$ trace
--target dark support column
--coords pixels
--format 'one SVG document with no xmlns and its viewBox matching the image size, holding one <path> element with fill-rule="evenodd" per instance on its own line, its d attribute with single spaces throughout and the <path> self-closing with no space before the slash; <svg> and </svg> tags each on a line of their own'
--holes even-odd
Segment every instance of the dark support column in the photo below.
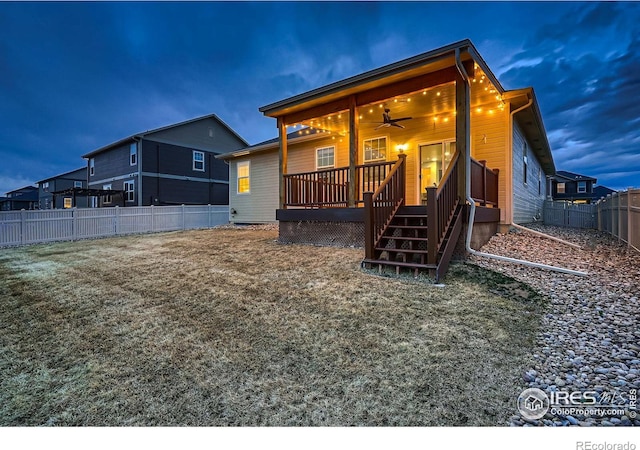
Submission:
<svg viewBox="0 0 640 450">
<path fill-rule="evenodd" d="M 286 189 L 284 175 L 287 174 L 287 160 L 288 156 L 286 124 L 283 117 L 278 118 L 279 140 L 280 145 L 279 152 L 279 208 L 284 210 L 286 199 Z"/>
<path fill-rule="evenodd" d="M 359 181 L 357 178 L 356 168 L 358 151 L 358 140 L 359 118 L 357 113 L 356 100 L 354 95 L 349 98 L 349 171 L 350 177 L 349 181 L 348 204 L 349 207 L 355 207 L 356 205 L 358 195 L 357 188 Z"/>
<path fill-rule="evenodd" d="M 470 131 L 470 124 L 468 120 L 470 108 L 470 96 L 469 87 L 460 74 L 456 71 L 456 146 L 460 154 L 460 161 L 458 165 L 458 194 L 463 202 L 465 197 L 466 187 L 466 155 L 470 153 L 470 148 L 467 147 L 467 142 L 471 142 L 468 138 Z"/>
<path fill-rule="evenodd" d="M 365 192 L 363 195 L 365 214 L 365 259 L 373 259 L 374 255 L 374 242 L 375 238 L 374 233 L 373 200 L 372 202 L 373 192 Z"/>
</svg>

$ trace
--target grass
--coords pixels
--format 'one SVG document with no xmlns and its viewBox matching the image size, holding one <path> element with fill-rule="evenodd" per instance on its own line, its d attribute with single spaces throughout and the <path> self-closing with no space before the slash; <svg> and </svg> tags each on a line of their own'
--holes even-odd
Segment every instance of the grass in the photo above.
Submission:
<svg viewBox="0 0 640 450">
<path fill-rule="evenodd" d="M 522 388 L 519 377 L 533 345 L 544 303 L 534 292 L 508 278 L 466 264 L 453 266 L 442 288 L 411 277 L 378 277 L 360 270 L 361 250 L 277 244 L 275 231 L 218 229 L 45 245 L 3 250 L 0 256 L 0 425 L 147 426 L 163 425 L 218 426 L 386 426 L 505 425 L 515 411 L 515 401 Z"/>
</svg>

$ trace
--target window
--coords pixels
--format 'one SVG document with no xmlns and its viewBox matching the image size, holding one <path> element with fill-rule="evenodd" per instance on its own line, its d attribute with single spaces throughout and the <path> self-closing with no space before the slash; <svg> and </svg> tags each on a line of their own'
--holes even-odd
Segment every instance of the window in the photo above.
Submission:
<svg viewBox="0 0 640 450">
<path fill-rule="evenodd" d="M 250 164 L 249 160 L 244 162 L 239 162 L 237 165 L 237 193 L 239 194 L 250 193 Z"/>
<path fill-rule="evenodd" d="M 104 195 L 103 198 L 103 203 L 106 204 L 111 204 L 112 202 L 112 195 L 108 194 L 110 195 Z M 112 189 L 112 185 L 110 184 L 106 185 L 103 185 L 103 190 L 110 190 Z"/>
<path fill-rule="evenodd" d="M 527 185 L 527 176 L 528 156 L 527 146 L 526 142 L 523 145 L 523 183 Z"/>
<path fill-rule="evenodd" d="M 94 158 L 91 158 L 89 161 L 89 170 L 90 176 L 93 176 L 95 173 L 95 162 Z"/>
<path fill-rule="evenodd" d="M 134 181 L 125 181 L 124 184 L 125 198 L 126 202 L 134 202 L 135 200 L 135 196 Z"/>
<path fill-rule="evenodd" d="M 204 154 L 204 152 L 197 151 L 193 151 L 193 170 L 196 171 L 205 171 Z"/>
<path fill-rule="evenodd" d="M 579 181 L 577 185 L 577 192 L 580 193 L 586 193 L 587 191 L 586 181 Z"/>
<path fill-rule="evenodd" d="M 558 183 L 557 186 L 557 193 L 560 194 L 564 194 L 565 192 L 565 183 Z"/>
<path fill-rule="evenodd" d="M 49 182 L 45 182 L 42 184 L 42 188 L 43 192 L 48 192 L 49 190 Z"/>
<path fill-rule="evenodd" d="M 72 208 L 72 198 L 66 197 L 64 199 L 64 209 L 68 209 Z"/>
<path fill-rule="evenodd" d="M 332 145 L 331 147 L 327 147 L 321 148 L 316 149 L 317 158 L 316 159 L 316 166 L 318 170 L 322 169 L 335 168 L 335 159 L 334 157 L 335 149 Z"/>
<path fill-rule="evenodd" d="M 137 145 L 136 143 L 132 143 L 131 145 L 130 143 L 130 164 L 131 166 L 135 166 L 137 163 Z"/>
<path fill-rule="evenodd" d="M 83 186 L 83 182 L 81 181 L 74 181 L 74 188 L 82 188 Z"/>
<path fill-rule="evenodd" d="M 387 141 L 386 137 L 379 137 L 381 138 L 376 138 L 364 140 L 364 163 L 376 161 L 386 160 Z"/>
<path fill-rule="evenodd" d="M 542 194 L 541 189 L 541 170 L 539 167 L 537 172 L 538 176 L 538 195 L 540 195 Z"/>
</svg>

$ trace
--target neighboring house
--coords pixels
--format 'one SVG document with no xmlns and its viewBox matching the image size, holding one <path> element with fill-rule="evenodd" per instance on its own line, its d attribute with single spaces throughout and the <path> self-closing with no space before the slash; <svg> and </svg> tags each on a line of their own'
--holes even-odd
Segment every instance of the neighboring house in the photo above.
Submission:
<svg viewBox="0 0 640 450">
<path fill-rule="evenodd" d="M 554 177 L 552 177 L 552 199 L 558 201 L 568 201 L 576 203 L 590 203 L 600 198 L 594 191 L 594 187 L 598 179 L 595 178 L 566 171 L 557 171 Z"/>
<path fill-rule="evenodd" d="M 366 261 L 419 269 L 439 267 L 445 246 L 451 252 L 451 244 L 460 234 L 458 219 L 465 201 L 466 155 L 472 156 L 470 175 L 472 195 L 479 207 L 474 226 L 476 247 L 493 234 L 500 224 L 506 229 L 512 223 L 526 223 L 541 215 L 547 191 L 547 178 L 556 172 L 537 101 L 532 88 L 505 90 L 468 39 L 270 104 L 259 109 L 264 115 L 277 119 L 279 138 L 219 156 L 229 162 L 231 221 L 238 223 L 279 221 L 281 241 L 365 246 Z M 370 200 L 365 192 L 376 192 Z M 435 212 L 424 215 L 431 208 L 438 208 Z"/>
<path fill-rule="evenodd" d="M 594 200 L 596 201 L 606 197 L 613 194 L 617 192 L 617 191 L 609 188 L 605 186 L 595 186 L 593 189 Z"/>
<path fill-rule="evenodd" d="M 87 168 L 83 167 L 78 169 L 38 181 L 39 191 L 39 207 L 41 210 L 48 209 L 57 209 L 88 206 L 88 197 L 84 196 L 77 196 L 73 193 L 87 188 Z"/>
<path fill-rule="evenodd" d="M 0 203 L 0 210 L 6 211 L 15 210 L 31 210 L 38 209 L 38 187 L 32 186 L 27 186 L 13 191 L 7 192 L 6 198 Z"/>
<path fill-rule="evenodd" d="M 118 204 L 128 206 L 199 204 L 227 205 L 229 196 L 229 171 L 225 162 L 214 158 L 217 154 L 229 152 L 248 146 L 247 142 L 215 115 L 206 116 L 132 135 L 82 156 L 87 160 L 88 186 L 90 190 L 122 191 L 122 200 L 112 195 L 103 195 L 98 199 L 94 197 L 89 206 L 114 206 Z"/>
</svg>

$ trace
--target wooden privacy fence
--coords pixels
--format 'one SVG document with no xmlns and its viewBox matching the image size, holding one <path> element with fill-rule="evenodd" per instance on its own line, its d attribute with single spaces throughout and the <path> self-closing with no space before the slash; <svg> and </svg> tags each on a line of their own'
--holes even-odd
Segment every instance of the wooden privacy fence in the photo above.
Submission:
<svg viewBox="0 0 640 450">
<path fill-rule="evenodd" d="M 0 212 L 0 247 L 104 237 L 141 233 L 207 228 L 229 223 L 228 206 L 182 206 L 159 206 L 137 207 L 89 208 L 57 210 L 16 211 Z"/>
<path fill-rule="evenodd" d="M 640 251 L 640 189 L 630 189 L 626 191 L 615 193 L 597 202 L 596 206 L 598 215 L 597 227 L 600 231 L 604 231 L 624 242 L 630 247 Z"/>
<path fill-rule="evenodd" d="M 544 207 L 544 224 L 567 227 L 597 229 L 597 208 L 595 204 L 573 204 L 568 202 L 556 201 L 546 201 Z"/>
</svg>

